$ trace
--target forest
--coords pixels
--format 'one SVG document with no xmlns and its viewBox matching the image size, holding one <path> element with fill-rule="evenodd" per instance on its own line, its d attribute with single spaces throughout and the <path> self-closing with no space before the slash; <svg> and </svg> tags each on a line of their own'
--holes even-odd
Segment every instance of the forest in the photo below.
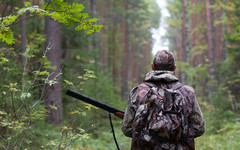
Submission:
<svg viewBox="0 0 240 150">
<path fill-rule="evenodd" d="M 196 150 L 238 150 L 240 145 L 240 14 L 240 0 L 234 0 L 87 0 L 0 0 L 0 146 L 0 150 L 34 150 L 45 149 L 72 150 L 79 149 L 94 150 L 117 149 L 113 138 L 112 131 L 109 121 L 109 114 L 105 111 L 66 95 L 66 91 L 70 89 L 78 92 L 121 110 L 125 111 L 127 106 L 129 93 L 132 88 L 143 82 L 145 74 L 151 70 L 151 64 L 153 57 L 153 48 L 156 41 L 152 36 L 152 29 L 158 29 L 162 23 L 161 17 L 165 16 L 164 20 L 166 33 L 158 39 L 162 42 L 167 41 L 169 50 L 174 53 L 177 67 L 175 74 L 181 82 L 194 88 L 205 120 L 206 130 L 203 136 L 195 139 Z M 125 136 L 121 130 L 122 119 L 112 116 L 115 134 L 120 149 L 125 150 L 130 149 L 131 139 Z M 159 5 L 164 1 L 168 15 L 164 14 Z"/>
</svg>

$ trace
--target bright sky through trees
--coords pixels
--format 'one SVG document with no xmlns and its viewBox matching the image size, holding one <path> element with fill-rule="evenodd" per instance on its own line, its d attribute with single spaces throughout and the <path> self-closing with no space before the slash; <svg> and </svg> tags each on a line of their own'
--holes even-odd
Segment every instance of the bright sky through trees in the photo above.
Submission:
<svg viewBox="0 0 240 150">
<path fill-rule="evenodd" d="M 159 50 L 164 50 L 162 49 L 169 50 L 168 46 L 169 44 L 168 40 L 163 38 L 164 37 L 166 32 L 166 28 L 167 24 L 165 22 L 166 17 L 170 16 L 169 15 L 169 13 L 166 7 L 167 6 L 167 2 L 164 0 L 156 0 L 157 3 L 161 11 L 161 16 L 159 24 L 159 28 L 152 28 L 151 31 L 153 40 L 154 39 L 153 43 L 152 52 L 154 54 Z"/>
</svg>

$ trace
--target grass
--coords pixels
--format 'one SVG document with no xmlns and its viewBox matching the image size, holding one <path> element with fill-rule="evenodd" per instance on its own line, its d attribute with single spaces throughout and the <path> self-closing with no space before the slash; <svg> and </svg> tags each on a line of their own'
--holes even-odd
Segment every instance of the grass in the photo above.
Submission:
<svg viewBox="0 0 240 150">
<path fill-rule="evenodd" d="M 223 125 L 223 128 L 222 128 L 215 133 L 211 133 L 207 132 L 202 136 L 196 139 L 196 150 L 239 150 L 240 142 L 240 122 L 235 122 L 237 123 L 227 123 Z"/>
<path fill-rule="evenodd" d="M 195 140 L 196 150 L 238 150 L 240 145 L 240 123 L 238 119 L 234 121 L 228 117 L 227 120 L 222 118 L 222 120 L 218 119 L 213 120 L 213 114 L 208 112 L 205 116 L 206 122 L 206 131 L 204 135 L 200 137 Z M 60 140 L 62 127 L 60 126 L 57 127 L 51 124 L 47 124 L 44 120 L 40 120 L 42 121 L 35 122 L 31 127 L 30 133 L 27 136 L 22 148 L 28 150 L 40 150 L 42 149 L 53 150 L 57 149 Z M 105 149 L 109 150 L 113 150 L 117 149 L 114 141 L 111 129 L 108 118 L 102 118 L 101 121 L 98 117 L 98 120 L 90 120 L 90 122 L 99 121 L 104 123 L 92 130 L 86 138 L 81 137 L 70 145 L 66 150 L 101 150 Z M 115 133 L 119 146 L 121 150 L 129 150 L 131 143 L 131 138 L 126 137 L 121 130 L 121 119 L 115 118 L 114 117 L 113 121 Z M 85 119 L 79 119 L 84 122 L 89 121 Z M 217 124 L 222 124 L 216 127 Z"/>
</svg>

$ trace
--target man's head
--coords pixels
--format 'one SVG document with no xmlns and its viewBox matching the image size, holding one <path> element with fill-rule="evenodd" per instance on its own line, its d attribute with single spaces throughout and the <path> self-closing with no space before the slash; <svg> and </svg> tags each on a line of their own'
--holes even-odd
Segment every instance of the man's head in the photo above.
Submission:
<svg viewBox="0 0 240 150">
<path fill-rule="evenodd" d="M 175 63 L 175 59 L 173 53 L 169 51 L 165 50 L 159 50 L 155 55 L 153 60 L 152 67 L 153 70 L 161 70 L 174 71 L 176 67 Z"/>
</svg>

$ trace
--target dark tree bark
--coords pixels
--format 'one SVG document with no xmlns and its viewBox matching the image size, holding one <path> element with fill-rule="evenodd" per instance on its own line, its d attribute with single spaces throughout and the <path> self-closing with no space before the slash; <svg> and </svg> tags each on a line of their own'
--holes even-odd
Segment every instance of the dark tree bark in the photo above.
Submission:
<svg viewBox="0 0 240 150">
<path fill-rule="evenodd" d="M 118 24 L 116 17 L 117 19 L 117 15 L 116 12 L 113 16 L 114 19 L 113 20 L 112 35 L 111 34 L 112 38 L 111 42 L 112 48 L 112 58 L 115 60 L 112 60 L 112 68 L 113 82 L 115 83 L 119 82 L 119 67 L 117 67 L 117 63 L 120 61 L 120 57 L 118 53 L 117 52 L 117 48 L 118 38 L 117 39 L 118 30 L 117 24 Z M 117 5 L 115 0 L 112 1 L 113 5 L 113 7 L 114 9 Z"/>
<path fill-rule="evenodd" d="M 88 50 L 92 50 L 97 51 L 98 47 L 98 40 L 96 34 L 97 33 L 93 33 L 93 37 L 91 40 L 89 37 L 89 39 L 91 43 L 88 45 L 92 45 L 87 48 L 91 48 Z M 97 0 L 90 0 L 90 7 L 91 13 L 90 11 L 91 17 L 95 17 L 97 12 L 96 1 Z M 99 61 L 99 56 L 95 55 L 94 57 L 95 61 L 95 71 L 98 70 L 97 65 L 98 59 Z"/>
<path fill-rule="evenodd" d="M 21 49 L 22 47 L 21 52 L 24 53 L 25 53 L 26 49 L 26 20 L 22 19 L 25 18 L 26 18 L 26 14 L 24 12 L 23 15 L 20 17 L 22 17 L 21 26 Z M 26 60 L 27 60 L 25 56 L 21 55 L 20 60 L 24 68 L 23 68 L 24 70 L 23 71 L 25 72 L 25 68 Z M 25 0 L 21 0 L 21 7 L 25 7 L 25 6 L 24 4 Z"/>
<path fill-rule="evenodd" d="M 105 17 L 106 5 L 106 0 L 101 0 L 101 14 L 100 12 L 102 22 L 100 23 L 103 25 L 103 29 L 102 27 L 100 34 L 101 32 L 100 37 L 101 37 L 100 40 L 101 56 L 100 60 L 102 65 L 103 70 L 105 70 L 107 65 L 106 58 L 107 60 L 106 56 L 107 58 L 106 53 L 107 55 L 106 50 L 107 50 L 106 47 L 106 28 L 105 24 L 106 18 L 105 19 L 106 15 Z"/>
<path fill-rule="evenodd" d="M 224 24 L 220 23 L 216 26 L 216 37 L 215 35 L 216 39 L 215 38 L 216 42 L 216 46 L 215 55 L 217 60 L 219 61 L 223 61 L 224 59 L 223 43 L 223 35 L 224 37 L 223 29 L 223 25 Z M 222 14 L 222 10 L 217 10 L 216 15 L 217 21 L 221 21 Z"/>
<path fill-rule="evenodd" d="M 191 36 L 191 48 L 194 48 L 194 52 L 192 58 L 191 56 L 192 66 L 194 66 L 195 67 L 202 63 L 201 60 L 201 49 L 197 48 L 195 48 L 202 44 L 205 44 L 200 42 L 203 40 L 201 40 L 201 36 L 198 35 L 203 34 L 196 30 L 200 25 L 201 27 L 201 12 L 197 13 L 195 13 L 195 12 L 191 14 L 191 33 L 192 31 Z M 192 0 L 191 3 L 192 7 L 199 7 L 197 6 L 201 4 L 202 3 L 197 0 Z"/>
<path fill-rule="evenodd" d="M 47 69 L 50 74 L 49 80 L 53 80 L 56 79 L 57 83 L 52 85 L 47 84 L 45 90 L 45 94 L 46 101 L 45 99 L 46 108 L 48 111 L 48 116 L 46 120 L 47 122 L 52 123 L 58 124 L 62 123 L 63 119 L 62 97 L 61 94 L 61 80 L 60 76 L 61 68 L 60 70 L 61 58 L 61 51 L 60 44 L 61 46 L 60 37 L 60 32 L 59 34 L 60 27 L 58 21 L 54 21 L 54 20 L 46 16 L 45 21 L 45 31 L 47 36 L 46 41 L 46 47 L 50 45 L 50 49 L 47 53 L 47 57 L 51 64 L 51 66 L 57 68 L 55 69 Z M 55 107 L 56 109 L 52 108 Z"/>
<path fill-rule="evenodd" d="M 178 61 L 181 61 L 182 63 L 182 58 L 183 54 L 181 53 L 183 53 L 182 44 L 182 37 L 180 32 L 179 35 L 177 31 L 175 37 L 176 44 L 176 48 L 178 51 L 177 55 Z M 181 79 L 182 79 L 182 76 L 183 74 L 180 68 L 177 68 L 177 69 L 176 73 L 178 78 Z"/>
<path fill-rule="evenodd" d="M 188 23 L 187 16 L 187 2 L 186 0 L 182 0 L 182 23 L 183 21 L 182 26 L 182 62 L 187 63 L 188 61 L 188 52 L 189 54 L 188 50 L 189 52 L 188 47 L 188 34 L 187 21 Z M 181 78 L 181 82 L 185 83 L 187 77 L 186 76 L 183 72 Z"/>
<path fill-rule="evenodd" d="M 123 35 L 123 41 L 122 62 L 122 91 L 121 89 L 122 94 L 121 94 L 123 98 L 127 98 L 128 86 L 128 75 L 129 61 L 128 63 L 129 55 L 129 44 L 128 25 L 128 21 L 127 23 L 128 17 L 128 12 L 127 14 L 128 8 L 128 0 L 123 0 L 122 2 L 122 6 L 124 10 L 122 16 L 122 22 L 121 26 Z"/>
<path fill-rule="evenodd" d="M 211 5 L 210 0 L 206 0 L 206 4 L 205 2 L 206 8 L 206 15 L 207 31 L 207 39 L 209 55 L 210 69 L 210 75 L 213 76 L 214 76 L 214 71 L 215 67 L 214 62 L 215 58 L 214 60 L 214 47 L 213 32 L 212 16 L 210 5 Z"/>
</svg>

